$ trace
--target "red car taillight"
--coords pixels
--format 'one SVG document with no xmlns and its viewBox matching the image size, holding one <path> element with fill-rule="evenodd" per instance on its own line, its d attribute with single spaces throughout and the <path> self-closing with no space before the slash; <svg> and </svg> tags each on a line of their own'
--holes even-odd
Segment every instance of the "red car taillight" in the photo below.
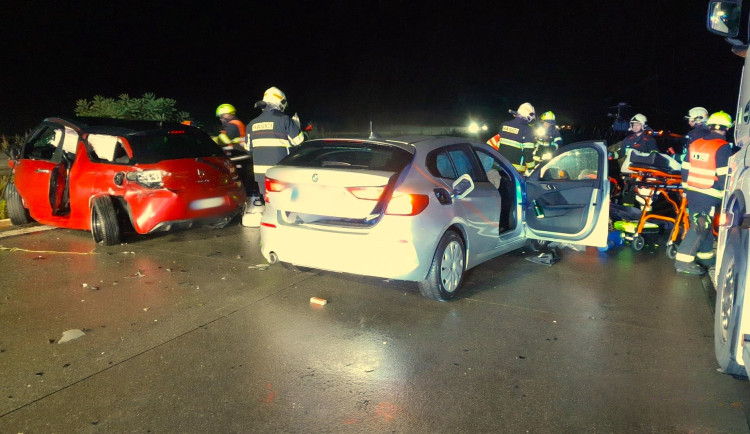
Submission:
<svg viewBox="0 0 750 434">
<path fill-rule="evenodd" d="M 267 192 L 279 192 L 283 190 L 288 187 L 288 184 L 271 178 L 265 177 L 265 190 L 266 194 L 264 196 L 264 201 L 269 204 L 269 198 Z"/>
<path fill-rule="evenodd" d="M 386 214 L 391 215 L 395 215 L 410 216 L 417 215 L 423 211 L 429 204 L 429 198 L 427 195 L 415 194 L 397 194 L 391 198 L 386 209 Z"/>
</svg>

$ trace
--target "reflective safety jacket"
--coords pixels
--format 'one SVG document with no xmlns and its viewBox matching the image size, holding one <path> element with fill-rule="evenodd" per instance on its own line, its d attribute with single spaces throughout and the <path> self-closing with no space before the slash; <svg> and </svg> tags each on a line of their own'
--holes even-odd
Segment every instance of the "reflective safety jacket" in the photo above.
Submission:
<svg viewBox="0 0 750 434">
<path fill-rule="evenodd" d="M 220 133 L 218 137 L 219 144 L 222 144 L 224 150 L 228 152 L 234 147 L 239 150 L 245 149 L 246 132 L 246 128 L 244 123 L 238 119 L 232 118 L 223 125 L 224 129 Z"/>
<path fill-rule="evenodd" d="M 691 143 L 697 139 L 702 138 L 708 135 L 711 131 L 706 125 L 702 124 L 698 124 L 686 134 L 684 144 L 681 155 L 677 156 L 677 161 L 684 161 L 687 153 L 688 148 Z"/>
<path fill-rule="evenodd" d="M 523 173 L 528 169 L 534 168 L 533 154 L 535 147 L 536 138 L 531 127 L 526 120 L 520 117 L 517 117 L 502 124 L 499 133 L 498 150 L 504 157 L 508 159 L 519 172 Z"/>
<path fill-rule="evenodd" d="M 716 133 L 711 133 L 705 137 L 694 140 L 689 146 L 685 159 L 682 164 L 682 185 L 684 189 L 707 195 L 719 199 L 723 198 L 723 191 L 728 168 L 728 161 L 731 154 L 731 148 L 723 135 Z"/>
<path fill-rule="evenodd" d="M 304 139 L 304 135 L 297 124 L 287 115 L 274 108 L 266 108 L 260 115 L 248 123 L 246 145 L 248 150 L 253 153 L 254 172 L 257 180 L 263 177 L 268 169 L 277 163 L 288 154 L 291 147 L 299 145 Z"/>
</svg>

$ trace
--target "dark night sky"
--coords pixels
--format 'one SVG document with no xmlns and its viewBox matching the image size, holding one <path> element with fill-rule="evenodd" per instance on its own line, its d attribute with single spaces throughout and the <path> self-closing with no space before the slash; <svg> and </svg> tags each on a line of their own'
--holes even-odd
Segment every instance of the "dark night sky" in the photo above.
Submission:
<svg viewBox="0 0 750 434">
<path fill-rule="evenodd" d="M 687 127 L 680 119 L 695 104 L 734 114 L 741 63 L 723 39 L 705 30 L 706 2 L 699 0 L 661 0 L 549 1 L 530 2 L 454 2 L 450 7 L 437 1 L 303 2 L 278 1 L 214 2 L 54 2 L 14 2 L 4 5 L 0 26 L 2 46 L 0 92 L 0 133 L 24 132 L 48 115 L 72 115 L 76 100 L 101 95 L 115 97 L 124 92 L 135 98 L 146 92 L 177 99 L 177 106 L 208 126 L 215 126 L 214 110 L 219 103 L 233 103 L 244 121 L 258 114 L 252 107 L 268 86 L 277 86 L 287 93 L 290 112 L 299 112 L 303 120 L 322 121 L 366 131 L 367 121 L 462 125 L 470 115 L 484 117 L 494 128 L 509 117 L 507 110 L 529 100 L 539 112 L 554 110 L 560 121 L 578 124 L 606 123 L 608 107 L 624 101 L 646 115 L 654 128 L 671 128 L 681 132 Z"/>
</svg>

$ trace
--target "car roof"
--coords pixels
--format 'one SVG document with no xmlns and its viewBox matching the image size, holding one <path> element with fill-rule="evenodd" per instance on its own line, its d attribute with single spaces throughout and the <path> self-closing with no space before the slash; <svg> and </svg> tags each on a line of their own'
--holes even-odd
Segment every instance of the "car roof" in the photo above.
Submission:
<svg viewBox="0 0 750 434">
<path fill-rule="evenodd" d="M 417 148 L 429 151 L 449 144 L 460 143 L 469 143 L 473 145 L 482 144 L 481 142 L 467 138 L 444 136 L 427 136 L 414 135 L 410 136 L 401 136 L 389 139 L 378 138 L 374 139 L 348 138 L 324 138 L 311 140 L 308 142 L 337 142 L 335 141 L 347 142 L 377 144 L 395 146 L 407 151 L 411 153 L 415 153 Z"/>
<path fill-rule="evenodd" d="M 94 132 L 101 134 L 119 135 L 119 136 L 141 131 L 150 131 L 174 129 L 196 129 L 196 128 L 175 122 L 161 121 L 120 119 L 97 117 L 77 117 L 73 118 L 57 117 L 49 117 L 44 119 L 44 122 L 60 123 L 70 127 L 80 132 Z"/>
</svg>

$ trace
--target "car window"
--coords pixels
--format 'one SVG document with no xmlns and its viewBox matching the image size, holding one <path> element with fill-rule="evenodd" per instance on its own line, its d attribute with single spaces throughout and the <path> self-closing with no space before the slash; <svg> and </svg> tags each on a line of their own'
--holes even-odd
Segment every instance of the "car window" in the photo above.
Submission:
<svg viewBox="0 0 750 434">
<path fill-rule="evenodd" d="M 427 156 L 425 163 L 427 169 L 433 176 L 448 179 L 456 179 L 465 174 L 469 174 L 475 182 L 488 181 L 484 172 L 480 167 L 478 160 L 472 150 L 468 145 L 453 145 L 430 152 Z"/>
<path fill-rule="evenodd" d="M 40 130 L 34 133 L 30 142 L 25 145 L 24 150 L 23 157 L 26 158 L 41 160 L 51 160 L 57 147 L 61 143 L 64 133 L 63 127 L 42 126 Z"/>
<path fill-rule="evenodd" d="M 92 157 L 94 160 L 102 162 L 108 162 L 120 164 L 127 164 L 131 162 L 124 147 L 118 136 L 99 134 L 91 134 L 87 137 L 87 141 L 93 153 Z"/>
<path fill-rule="evenodd" d="M 165 130 L 145 131 L 129 134 L 126 137 L 133 152 L 133 163 L 151 164 L 166 160 L 224 156 L 224 152 L 207 134 L 197 131 L 187 130 Z"/>
<path fill-rule="evenodd" d="M 540 175 L 540 179 L 545 180 L 576 180 L 597 179 L 599 172 L 599 157 L 597 151 L 592 148 L 581 148 L 562 153 L 551 160 L 543 167 Z"/>
<path fill-rule="evenodd" d="M 316 141 L 303 144 L 292 153 L 278 163 L 282 165 L 304 167 L 319 167 L 374 170 L 394 172 L 400 172 L 413 158 L 412 154 L 400 148 L 389 146 L 358 142 L 334 141 Z"/>
</svg>

